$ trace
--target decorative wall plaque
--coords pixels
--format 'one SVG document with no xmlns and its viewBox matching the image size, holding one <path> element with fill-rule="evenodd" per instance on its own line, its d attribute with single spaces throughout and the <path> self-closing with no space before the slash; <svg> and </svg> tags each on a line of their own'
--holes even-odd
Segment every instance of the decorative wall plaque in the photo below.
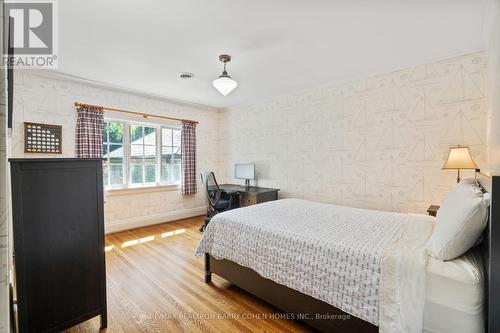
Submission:
<svg viewBox="0 0 500 333">
<path fill-rule="evenodd" d="M 33 123 L 28 123 L 24 122 L 25 138 L 25 153 L 39 153 L 62 154 L 62 126 Z"/>
</svg>

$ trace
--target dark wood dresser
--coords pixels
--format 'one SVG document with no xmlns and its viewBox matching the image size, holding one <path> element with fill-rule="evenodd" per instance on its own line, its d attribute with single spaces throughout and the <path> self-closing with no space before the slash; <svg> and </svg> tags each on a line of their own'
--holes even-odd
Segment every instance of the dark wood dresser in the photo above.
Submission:
<svg viewBox="0 0 500 333">
<path fill-rule="evenodd" d="M 14 248 L 18 322 L 19 332 L 55 332 L 77 324 L 98 315 L 101 315 L 101 327 L 107 327 L 104 239 L 102 160 L 98 159 L 11 159 Z"/>
</svg>

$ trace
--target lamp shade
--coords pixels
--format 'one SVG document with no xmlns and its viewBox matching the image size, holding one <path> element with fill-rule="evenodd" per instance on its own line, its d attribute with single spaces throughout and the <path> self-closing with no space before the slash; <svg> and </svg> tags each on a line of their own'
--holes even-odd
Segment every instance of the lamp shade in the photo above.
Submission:
<svg viewBox="0 0 500 333">
<path fill-rule="evenodd" d="M 470 154 L 469 147 L 463 147 L 460 146 L 456 147 L 450 147 L 448 158 L 442 169 L 477 169 L 478 167 L 472 158 Z"/>
<path fill-rule="evenodd" d="M 237 82 L 230 77 L 230 76 L 224 74 L 220 76 L 218 76 L 220 77 L 213 81 L 213 86 L 224 96 L 228 95 L 229 93 L 237 87 Z"/>
</svg>

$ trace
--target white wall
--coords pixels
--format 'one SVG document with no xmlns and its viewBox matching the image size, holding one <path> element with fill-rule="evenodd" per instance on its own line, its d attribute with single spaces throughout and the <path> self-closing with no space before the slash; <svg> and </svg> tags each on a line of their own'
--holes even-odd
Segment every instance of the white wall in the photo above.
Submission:
<svg viewBox="0 0 500 333">
<path fill-rule="evenodd" d="M 473 157 L 480 167 L 486 167 L 486 116 L 485 77 L 487 66 L 484 51 L 346 83 L 325 86 L 225 111 L 222 122 L 224 135 L 223 168 L 225 180 L 232 180 L 234 162 L 256 162 L 258 185 L 281 188 L 281 197 L 294 197 L 353 206 L 392 211 L 404 211 L 425 213 L 429 204 L 439 204 L 456 179 L 456 171 L 441 171 L 450 145 L 470 145 Z M 472 172 L 464 172 L 466 176 L 471 176 Z"/>
<path fill-rule="evenodd" d="M 217 150 L 219 114 L 218 110 L 174 103 L 154 98 L 94 85 L 51 74 L 29 71 L 15 71 L 15 109 L 11 157 L 74 157 L 75 149 L 76 110 L 73 103 L 77 101 L 85 103 L 109 106 L 124 109 L 197 120 L 200 122 L 197 128 L 198 154 L 198 170 L 216 170 L 219 156 Z M 172 190 L 167 188 L 137 189 L 106 193 L 105 216 L 107 233 L 154 223 L 203 214 L 205 211 L 206 203 L 203 190 L 200 185 L 197 195 L 184 197 L 179 189 Z M 23 122 L 32 122 L 63 125 L 63 155 L 24 154 Z M 121 117 L 119 113 L 111 113 L 114 118 Z"/>
<path fill-rule="evenodd" d="M 489 64 L 488 77 L 488 161 L 489 173 L 492 175 L 500 175 L 500 135 L 497 133 L 500 133 L 500 0 L 491 0 L 489 11 L 491 19 L 491 30 L 489 35 L 487 52 Z"/>
</svg>

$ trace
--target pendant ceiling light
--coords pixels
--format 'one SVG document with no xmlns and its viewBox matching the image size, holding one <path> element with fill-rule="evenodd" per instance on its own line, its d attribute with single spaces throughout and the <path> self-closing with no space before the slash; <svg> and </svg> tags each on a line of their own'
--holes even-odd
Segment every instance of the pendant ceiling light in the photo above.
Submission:
<svg viewBox="0 0 500 333">
<path fill-rule="evenodd" d="M 227 73 L 226 68 L 226 63 L 230 61 L 231 61 L 231 56 L 223 54 L 219 56 L 219 60 L 224 63 L 224 67 L 223 72 L 217 79 L 213 81 L 213 86 L 224 96 L 228 95 L 229 93 L 237 87 L 237 82 L 230 77 Z"/>
</svg>

